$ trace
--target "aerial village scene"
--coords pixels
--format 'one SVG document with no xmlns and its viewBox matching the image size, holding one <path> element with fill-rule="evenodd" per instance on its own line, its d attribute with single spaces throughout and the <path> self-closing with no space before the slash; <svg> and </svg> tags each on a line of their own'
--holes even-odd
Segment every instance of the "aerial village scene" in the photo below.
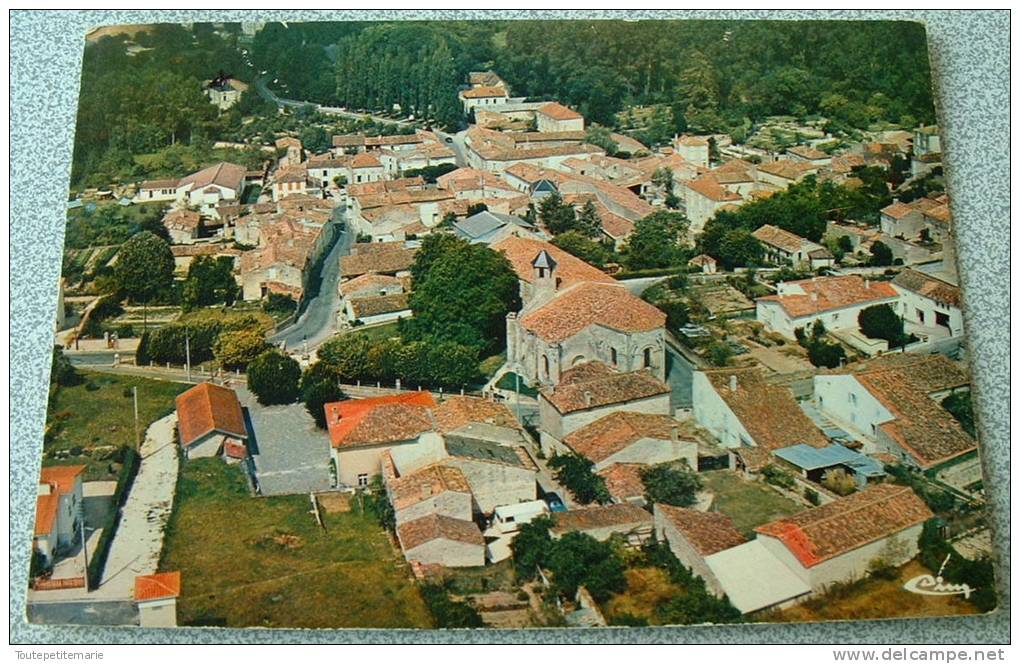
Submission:
<svg viewBox="0 0 1020 664">
<path fill-rule="evenodd" d="M 995 608 L 994 577 L 951 219 L 923 25 L 897 22 L 621 21 L 489 21 L 452 22 L 214 23 L 107 26 L 86 35 L 29 579 L 28 620 L 39 623 L 174 626 L 358 628 L 596 627 L 811 621 L 976 614 Z"/>
</svg>

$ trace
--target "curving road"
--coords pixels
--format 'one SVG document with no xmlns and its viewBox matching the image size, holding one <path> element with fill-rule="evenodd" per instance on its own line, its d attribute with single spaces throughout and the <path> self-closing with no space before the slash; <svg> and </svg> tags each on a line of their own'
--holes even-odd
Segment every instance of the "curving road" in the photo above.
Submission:
<svg viewBox="0 0 1020 664">
<path fill-rule="evenodd" d="M 354 237 L 342 222 L 337 219 L 339 237 L 323 259 L 322 271 L 318 286 L 318 292 L 308 301 L 304 311 L 295 323 L 270 337 L 269 342 L 276 344 L 284 343 L 288 351 L 301 352 L 315 348 L 336 332 L 337 317 L 340 310 L 341 301 L 338 289 L 340 257 L 349 253 Z M 337 208 L 337 216 L 341 219 L 345 208 L 341 206 Z"/>
<path fill-rule="evenodd" d="M 341 110 L 340 108 L 325 106 L 315 102 L 290 99 L 281 97 L 270 90 L 266 82 L 266 77 L 258 77 L 254 82 L 255 87 L 260 96 L 280 107 L 297 108 L 308 105 L 313 106 L 318 112 L 328 115 L 393 124 L 401 126 L 412 126 L 416 123 L 405 120 L 373 115 L 369 113 L 359 113 Z"/>
</svg>

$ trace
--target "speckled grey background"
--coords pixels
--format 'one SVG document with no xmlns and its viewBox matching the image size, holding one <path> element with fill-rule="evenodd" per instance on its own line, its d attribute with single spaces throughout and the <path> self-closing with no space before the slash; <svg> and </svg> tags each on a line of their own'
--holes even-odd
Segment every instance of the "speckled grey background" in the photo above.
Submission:
<svg viewBox="0 0 1020 664">
<path fill-rule="evenodd" d="M 392 19 L 413 17 L 408 12 L 178 10 L 174 11 L 24 11 L 11 13 L 11 381 L 11 499 L 10 638 L 12 643 L 147 643 L 372 642 L 395 643 L 727 642 L 885 643 L 904 642 L 1006 642 L 1009 638 L 1009 283 L 1009 12 L 940 11 L 746 11 L 598 12 L 598 18 L 658 18 L 901 19 L 926 23 L 954 218 L 958 228 L 960 260 L 988 495 L 992 504 L 1002 609 L 992 615 L 969 618 L 755 626 L 502 631 L 283 630 L 94 628 L 33 626 L 25 623 L 25 582 L 44 419 L 57 280 L 60 268 L 66 201 L 84 34 L 92 27 L 111 24 L 190 21 Z M 493 12 L 430 12 L 414 13 L 416 18 L 484 18 Z M 571 18 L 575 12 L 501 12 L 507 18 Z"/>
</svg>

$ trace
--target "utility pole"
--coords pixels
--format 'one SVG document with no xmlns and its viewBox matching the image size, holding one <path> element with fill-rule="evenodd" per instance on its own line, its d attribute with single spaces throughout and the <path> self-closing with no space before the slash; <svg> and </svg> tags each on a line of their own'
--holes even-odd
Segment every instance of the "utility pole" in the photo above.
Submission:
<svg viewBox="0 0 1020 664">
<path fill-rule="evenodd" d="M 136 449 L 141 454 L 141 445 L 139 429 L 138 404 L 137 395 L 137 386 L 132 387 L 133 400 L 134 422 Z"/>
<path fill-rule="evenodd" d="M 190 341 L 189 330 L 186 326 L 186 356 L 187 378 L 188 382 L 192 381 L 190 358 Z"/>
<path fill-rule="evenodd" d="M 516 416 L 518 421 L 521 422 L 520 401 L 520 377 L 518 373 L 514 372 L 515 378 L 515 398 Z"/>
<path fill-rule="evenodd" d="M 79 505 L 79 514 L 81 519 L 80 526 L 80 535 L 82 550 L 84 561 L 84 570 L 83 574 L 85 586 L 85 591 L 87 594 L 89 590 L 88 565 L 88 557 L 86 541 L 84 507 L 84 503 Z"/>
</svg>

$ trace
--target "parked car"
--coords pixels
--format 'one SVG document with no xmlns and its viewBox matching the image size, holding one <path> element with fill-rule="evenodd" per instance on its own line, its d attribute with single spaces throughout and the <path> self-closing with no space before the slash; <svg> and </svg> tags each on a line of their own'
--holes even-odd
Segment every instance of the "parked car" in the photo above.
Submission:
<svg viewBox="0 0 1020 664">
<path fill-rule="evenodd" d="M 549 508 L 550 512 L 556 513 L 557 512 L 566 512 L 567 509 L 559 495 L 554 492 L 545 493 L 544 500 Z"/>
</svg>

